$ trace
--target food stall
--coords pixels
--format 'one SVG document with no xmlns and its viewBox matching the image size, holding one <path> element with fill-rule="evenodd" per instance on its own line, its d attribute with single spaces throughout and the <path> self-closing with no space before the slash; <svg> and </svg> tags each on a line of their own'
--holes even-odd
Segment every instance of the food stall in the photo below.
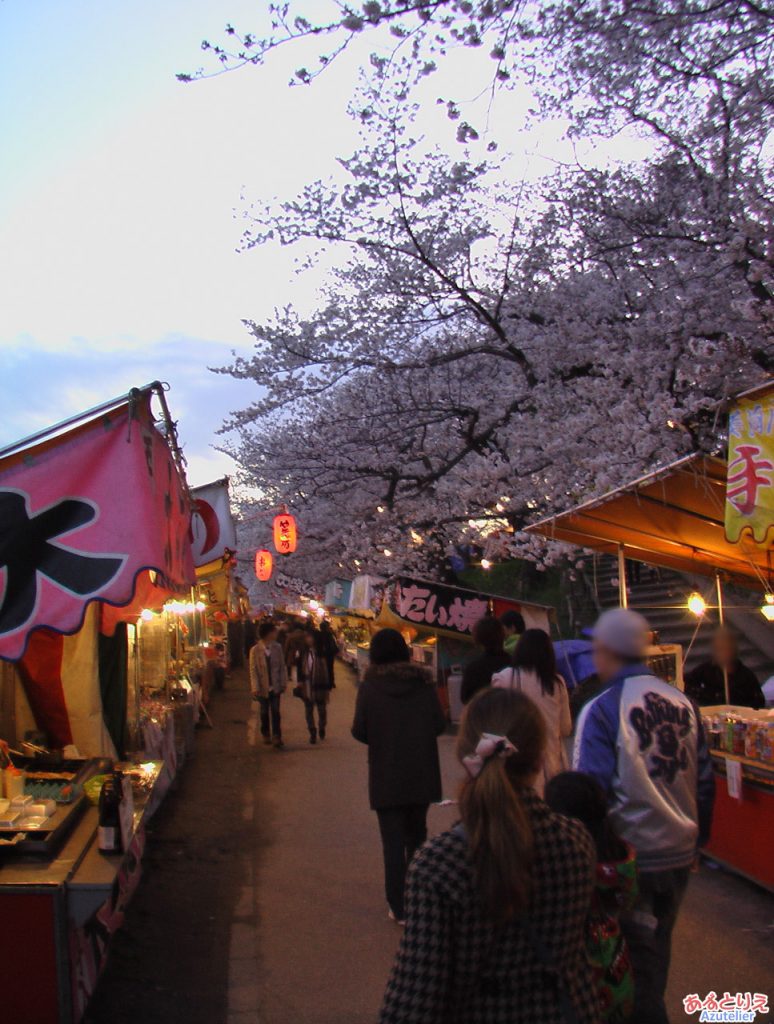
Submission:
<svg viewBox="0 0 774 1024">
<path fill-rule="evenodd" d="M 398 576 L 384 586 L 380 611 L 375 621 L 375 628 L 389 626 L 402 631 L 410 643 L 413 659 L 428 669 L 436 681 L 441 702 L 453 722 L 460 721 L 461 707 L 459 693 L 464 665 L 475 655 L 472 635 L 476 622 L 487 616 L 500 617 L 507 610 L 520 611 L 528 628 L 540 628 L 549 633 L 555 610 L 545 606 L 419 579 Z"/>
<path fill-rule="evenodd" d="M 0 823 L 0 957 L 4 963 L 2 1013 L 10 1021 L 78 1024 L 107 954 L 108 945 L 139 878 L 147 821 L 158 805 L 169 780 L 166 764 L 139 757 L 142 662 L 138 654 L 138 624 L 171 599 L 190 592 L 194 577 L 189 534 L 190 508 L 182 462 L 162 385 L 153 383 L 0 451 L 0 569 L 0 734 L 3 762 Z M 97 805 L 103 777 L 115 767 L 121 770 L 121 852 L 106 854 L 97 849 L 96 835 L 100 819 Z M 161 406 L 162 430 L 157 426 L 154 402 Z"/>
<path fill-rule="evenodd" d="M 729 580 L 760 591 L 764 614 L 772 604 L 772 533 L 774 529 L 774 386 L 768 385 L 738 396 L 730 410 L 728 458 L 694 453 L 605 495 L 528 527 L 529 531 L 579 547 L 618 555 L 622 607 L 627 603 L 624 562 L 628 558 L 694 575 L 714 577 L 720 621 L 724 619 L 723 582 Z M 773 882 L 771 851 L 774 846 L 774 779 L 763 739 L 754 756 L 744 750 L 744 738 L 731 747 L 717 743 L 712 755 L 718 782 L 712 838 L 705 852 L 719 861 L 759 883 L 771 887 Z M 750 710 L 724 707 L 702 711 L 743 735 L 770 736 L 768 723 L 761 727 Z"/>
<path fill-rule="evenodd" d="M 730 867 L 774 892 L 774 760 L 774 710 L 757 710 L 729 705 L 702 707 L 702 717 L 716 775 L 723 782 L 717 786 L 712 835 L 707 852 L 722 865 Z"/>
</svg>

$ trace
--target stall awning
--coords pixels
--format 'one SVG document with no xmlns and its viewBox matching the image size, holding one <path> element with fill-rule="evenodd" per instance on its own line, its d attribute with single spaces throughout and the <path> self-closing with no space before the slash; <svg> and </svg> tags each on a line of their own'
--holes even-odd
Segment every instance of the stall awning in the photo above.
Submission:
<svg viewBox="0 0 774 1024">
<path fill-rule="evenodd" d="M 740 543 L 731 543 L 726 539 L 724 523 L 727 462 L 715 457 L 693 454 L 592 501 L 529 526 L 527 530 L 555 540 L 613 554 L 623 546 L 628 557 L 680 571 L 713 575 L 718 569 L 747 584 L 768 582 L 772 547 L 763 547 L 743 537 Z"/>
<path fill-rule="evenodd" d="M 162 386 L 154 384 L 90 411 L 75 426 L 69 421 L 0 452 L 0 659 L 20 660 L 33 633 L 40 629 L 71 636 L 80 630 L 92 602 L 122 608 L 133 603 L 139 583 L 152 571 L 163 588 L 172 591 L 189 587 L 194 578 L 190 536 L 190 511 L 186 482 L 169 440 L 156 427 L 150 400 L 157 394 L 164 404 Z"/>
</svg>

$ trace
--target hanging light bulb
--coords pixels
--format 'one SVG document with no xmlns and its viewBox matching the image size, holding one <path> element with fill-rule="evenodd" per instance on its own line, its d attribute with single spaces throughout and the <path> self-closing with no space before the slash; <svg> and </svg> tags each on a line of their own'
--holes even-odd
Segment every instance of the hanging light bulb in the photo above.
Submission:
<svg viewBox="0 0 774 1024">
<path fill-rule="evenodd" d="M 141 612 L 140 617 L 142 621 L 147 622 L 151 621 L 153 618 L 153 612 L 148 609 L 143 609 Z"/>
<path fill-rule="evenodd" d="M 482 558 L 481 563 L 481 568 L 485 570 L 489 570 L 492 566 L 492 562 L 486 558 Z"/>
<path fill-rule="evenodd" d="M 689 595 L 687 602 L 687 607 L 690 612 L 699 618 L 705 614 L 707 606 L 703 597 L 699 592 L 694 592 Z"/>
<path fill-rule="evenodd" d="M 770 593 L 766 593 L 763 604 L 760 609 L 761 612 L 766 619 L 770 622 L 774 621 L 774 594 Z"/>
</svg>

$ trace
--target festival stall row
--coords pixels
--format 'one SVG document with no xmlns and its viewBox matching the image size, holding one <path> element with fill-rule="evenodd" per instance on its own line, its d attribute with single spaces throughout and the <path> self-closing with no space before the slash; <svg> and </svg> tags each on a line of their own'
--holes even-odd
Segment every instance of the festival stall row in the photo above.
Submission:
<svg viewBox="0 0 774 1024">
<path fill-rule="evenodd" d="M 196 662 L 207 648 L 208 608 L 196 583 L 191 513 L 194 508 L 163 387 L 156 382 L 0 451 L 0 737 L 5 768 L 0 776 L 0 956 L 4 962 L 3 1010 L 8 1019 L 69 1023 L 80 1020 L 106 956 L 111 937 L 139 880 L 147 824 L 191 745 L 199 688 L 190 681 Z M 97 841 L 100 813 L 95 805 L 104 779 L 119 780 L 120 816 L 112 839 L 119 852 L 105 855 Z"/>
<path fill-rule="evenodd" d="M 461 715 L 460 691 L 463 667 L 474 655 L 473 631 L 477 621 L 488 616 L 500 617 L 508 610 L 520 611 L 528 628 L 541 628 L 550 633 L 555 610 L 545 606 L 440 583 L 400 576 L 389 580 L 363 575 L 351 581 L 336 579 L 326 586 L 325 603 L 345 637 L 342 648 L 345 659 L 352 663 L 361 678 L 368 666 L 368 646 L 372 632 L 387 626 L 399 630 L 410 645 L 413 660 L 425 667 L 436 681 L 441 702 L 453 722 L 458 722 Z"/>
<path fill-rule="evenodd" d="M 734 580 L 761 592 L 761 621 L 767 631 L 774 631 L 774 583 L 772 561 L 774 530 L 774 386 L 769 384 L 738 396 L 729 411 L 727 457 L 694 453 L 606 495 L 529 527 L 536 533 L 577 546 L 618 555 L 621 605 L 627 605 L 625 559 L 633 559 L 695 575 L 714 578 L 718 616 L 722 624 L 726 614 L 722 588 Z M 711 857 L 772 890 L 774 884 L 774 710 L 756 712 L 730 705 L 726 674 L 726 704 L 701 709 L 718 780 L 713 831 L 707 852 Z M 774 652 L 774 637 L 767 633 L 768 648 Z M 682 673 L 677 671 L 672 681 L 681 686 Z"/>
</svg>

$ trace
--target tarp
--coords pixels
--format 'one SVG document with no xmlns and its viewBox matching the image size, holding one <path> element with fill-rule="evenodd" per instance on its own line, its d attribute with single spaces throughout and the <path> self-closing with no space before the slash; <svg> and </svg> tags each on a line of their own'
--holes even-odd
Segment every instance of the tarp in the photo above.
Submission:
<svg viewBox="0 0 774 1024">
<path fill-rule="evenodd" d="M 83 756 L 116 757 L 116 750 L 104 720 L 100 676 L 98 626 L 99 609 L 93 604 L 88 610 L 82 627 L 74 636 L 66 636 L 46 630 L 36 630 L 32 635 L 25 654 L 17 667 L 38 727 L 46 731 L 51 747 L 60 748 L 73 743 Z"/>
<path fill-rule="evenodd" d="M 757 545 L 743 534 L 735 545 L 725 535 L 726 461 L 695 453 L 601 497 L 527 527 L 528 531 L 581 547 L 614 553 L 622 546 L 627 557 L 689 573 L 712 575 L 719 569 L 749 585 L 753 580 L 758 584 L 769 576 L 770 548 Z"/>
<path fill-rule="evenodd" d="M 189 508 L 185 487 L 166 441 L 155 427 L 150 407 L 151 394 L 136 392 L 132 399 L 72 430 L 12 454 L 0 462 L 0 657 L 10 660 L 20 659 L 34 631 L 43 628 L 70 636 L 82 627 L 89 603 L 97 601 L 120 607 L 132 601 L 137 577 L 148 569 L 155 570 L 169 589 L 182 589 L 195 581 L 189 532 Z"/>
<path fill-rule="evenodd" d="M 228 477 L 218 481 L 190 490 L 193 501 L 193 512 L 191 522 L 191 534 L 194 563 L 198 568 L 224 555 L 226 551 L 236 552 L 236 530 L 230 507 Z"/>
</svg>

